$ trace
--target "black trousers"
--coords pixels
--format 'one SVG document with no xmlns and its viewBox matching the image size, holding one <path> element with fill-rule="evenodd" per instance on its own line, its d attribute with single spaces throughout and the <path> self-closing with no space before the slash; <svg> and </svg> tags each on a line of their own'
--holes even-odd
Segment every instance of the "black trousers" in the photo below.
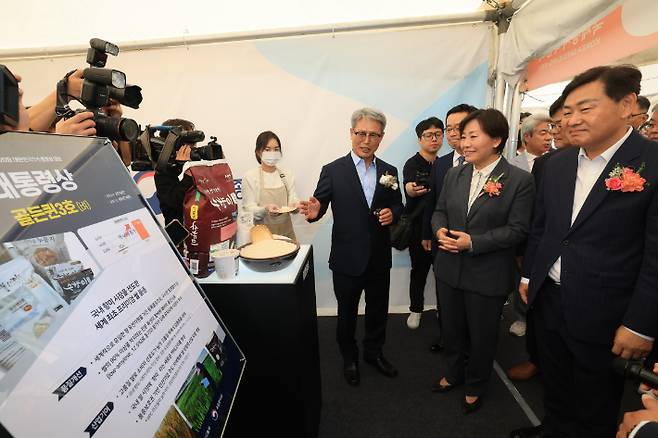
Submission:
<svg viewBox="0 0 658 438">
<path fill-rule="evenodd" d="M 340 351 L 345 362 L 358 361 L 358 355 L 359 351 L 355 339 L 355 334 L 359 303 L 362 291 L 365 291 L 365 334 L 363 340 L 364 356 L 374 358 L 380 355 L 385 341 L 385 333 L 388 313 L 390 274 L 390 269 L 378 267 L 370 263 L 365 272 L 359 276 L 351 276 L 333 272 L 333 284 L 338 306 L 338 316 L 336 336 Z"/>
<path fill-rule="evenodd" d="M 526 348 L 528 355 L 528 360 L 536 366 L 539 366 L 538 350 L 536 336 L 536 326 L 535 317 L 534 313 L 532 309 L 528 309 L 526 313 Z"/>
<path fill-rule="evenodd" d="M 410 305 L 409 309 L 411 312 L 422 313 L 424 309 L 424 292 L 428 273 L 432 266 L 433 259 L 431 251 L 425 251 L 419 239 L 413 239 L 410 243 L 409 252 L 411 263 L 409 296 L 410 294 Z M 438 307 L 438 292 L 437 294 L 437 309 Z"/>
<path fill-rule="evenodd" d="M 439 292 L 442 308 L 442 333 L 445 350 L 444 355 L 447 367 L 444 376 L 451 385 L 465 383 L 465 394 L 471 396 L 480 396 L 485 392 L 493 367 L 494 356 L 496 351 L 500 319 L 506 296 L 487 296 L 472 292 L 454 288 L 438 279 Z M 468 363 L 464 360 L 467 355 Z"/>
<path fill-rule="evenodd" d="M 550 437 L 573 437 L 612 438 L 616 435 L 621 398 L 623 394 L 623 379 L 612 370 L 613 355 L 611 351 L 613 341 L 608 345 L 593 344 L 579 340 L 567 331 L 561 306 L 561 288 L 548 280 L 540 289 L 534 304 L 534 313 L 537 344 L 544 388 L 544 401 L 545 417 L 543 422 L 546 434 Z"/>
</svg>

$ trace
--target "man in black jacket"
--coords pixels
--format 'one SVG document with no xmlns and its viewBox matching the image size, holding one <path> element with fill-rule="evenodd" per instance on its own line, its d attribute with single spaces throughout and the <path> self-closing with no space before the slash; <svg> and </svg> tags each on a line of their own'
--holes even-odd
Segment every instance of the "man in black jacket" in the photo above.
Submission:
<svg viewBox="0 0 658 438">
<path fill-rule="evenodd" d="M 183 205 L 185 193 L 193 185 L 193 180 L 191 176 L 185 174 L 180 181 L 179 176 L 186 161 L 190 161 L 190 156 L 193 145 L 184 145 L 176 151 L 175 163 L 168 165 L 164 171 L 156 171 L 154 178 L 156 189 L 156 194 L 158 198 L 161 210 L 165 220 L 165 225 L 175 219 L 183 223 Z M 184 131 L 189 131 L 194 130 L 195 126 L 192 122 L 182 119 L 169 119 L 161 124 L 165 126 L 179 127 Z"/>
<path fill-rule="evenodd" d="M 326 165 L 322 169 L 314 195 L 307 201 L 301 201 L 300 210 L 310 222 L 320 220 L 331 203 L 334 221 L 329 266 L 333 273 L 333 284 L 338 306 L 337 339 L 344 362 L 344 376 L 350 385 L 358 385 L 360 381 L 358 365 L 358 348 L 354 337 L 357 318 L 358 305 L 362 291 L 365 291 L 366 309 L 363 359 L 387 377 L 395 377 L 398 371 L 387 361 L 382 352 L 388 312 L 390 273 L 392 258 L 388 225 L 397 221 L 403 209 L 396 168 L 376 157 L 376 152 L 384 135 L 387 118 L 380 112 L 367 107 L 353 112 L 350 133 L 352 148 L 350 153 Z"/>
<path fill-rule="evenodd" d="M 432 265 L 433 258 L 430 245 L 422 245 L 423 213 L 432 194 L 430 194 L 430 176 L 432 165 L 442 144 L 444 126 L 442 121 L 435 117 L 431 117 L 418 123 L 415 129 L 418 139 L 419 151 L 407 160 L 403 169 L 403 185 L 406 195 L 405 214 L 413 216 L 409 246 L 409 252 L 411 264 L 409 293 L 410 299 L 410 314 L 407 320 L 407 326 L 411 329 L 418 329 L 424 307 L 424 293 L 427 275 Z"/>
</svg>

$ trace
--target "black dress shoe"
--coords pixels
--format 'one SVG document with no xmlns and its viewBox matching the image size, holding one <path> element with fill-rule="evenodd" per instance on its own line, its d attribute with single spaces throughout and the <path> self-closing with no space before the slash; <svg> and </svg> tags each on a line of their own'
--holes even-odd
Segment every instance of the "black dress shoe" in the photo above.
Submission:
<svg viewBox="0 0 658 438">
<path fill-rule="evenodd" d="M 543 425 L 538 425 L 540 426 L 522 428 L 514 430 L 510 433 L 510 438 L 539 438 L 543 437 Z"/>
<path fill-rule="evenodd" d="M 369 364 L 376 368 L 380 373 L 388 377 L 392 378 L 397 376 L 398 372 L 396 368 L 389 362 L 385 359 L 383 355 L 381 355 L 375 358 L 371 358 L 365 357 L 364 361 Z"/>
<path fill-rule="evenodd" d="M 360 381 L 360 375 L 357 363 L 355 362 L 351 362 L 344 365 L 344 376 L 347 382 L 351 386 L 355 386 L 359 385 Z"/>
<path fill-rule="evenodd" d="M 475 402 L 471 403 L 468 403 L 464 398 L 462 406 L 464 415 L 467 415 L 476 412 L 481 407 L 482 403 L 482 396 L 481 396 L 477 398 Z"/>
<path fill-rule="evenodd" d="M 430 351 L 433 353 L 439 353 L 444 350 L 444 347 L 441 342 L 435 342 L 437 343 L 432 343 L 430 347 Z"/>
</svg>

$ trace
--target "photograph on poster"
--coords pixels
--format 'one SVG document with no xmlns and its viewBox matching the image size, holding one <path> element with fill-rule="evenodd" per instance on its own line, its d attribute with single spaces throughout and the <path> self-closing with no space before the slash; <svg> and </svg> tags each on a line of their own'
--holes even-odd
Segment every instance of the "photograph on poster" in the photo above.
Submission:
<svg viewBox="0 0 658 438">
<path fill-rule="evenodd" d="M 222 373 L 218 364 L 208 350 L 204 348 L 198 357 L 195 364 L 189 373 L 184 383 L 176 397 L 176 405 L 186 421 L 196 433 L 200 431 L 209 412 L 218 387 L 222 377 Z"/>
<path fill-rule="evenodd" d="M 5 243 L 0 251 L 0 378 L 19 361 L 27 349 L 38 355 L 46 345 L 50 329 L 54 324 L 86 289 L 100 272 L 95 262 L 86 252 L 74 233 L 67 233 L 48 235 Z"/>
<path fill-rule="evenodd" d="M 193 438 L 195 435 L 188 424 L 179 412 L 176 405 L 172 405 L 168 410 L 159 428 L 154 435 L 154 438 L 168 438 L 172 437 L 185 438 Z"/>
<path fill-rule="evenodd" d="M 104 268 L 122 258 L 141 250 L 144 244 L 154 243 L 152 236 L 159 232 L 155 223 L 151 219 L 147 210 L 139 210 L 119 216 L 79 229 L 78 233 L 100 265 Z M 160 243 L 161 238 L 155 240 Z"/>
</svg>

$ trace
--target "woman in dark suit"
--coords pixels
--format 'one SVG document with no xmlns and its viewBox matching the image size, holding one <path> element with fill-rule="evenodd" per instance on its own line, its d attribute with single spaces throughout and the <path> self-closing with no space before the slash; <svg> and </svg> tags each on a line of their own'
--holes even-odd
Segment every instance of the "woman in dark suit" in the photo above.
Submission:
<svg viewBox="0 0 658 438">
<path fill-rule="evenodd" d="M 467 165 L 449 169 L 432 220 L 432 230 L 438 240 L 439 248 L 434 265 L 438 279 L 439 295 L 442 308 L 444 337 L 447 368 L 431 389 L 436 392 L 446 392 L 461 384 L 465 384 L 464 413 L 468 414 L 479 408 L 492 370 L 501 311 L 509 291 L 514 290 L 517 267 L 515 260 L 515 248 L 526 239 L 529 228 L 535 190 L 533 177 L 529 173 L 510 165 L 501 155 L 508 136 L 508 124 L 503 114 L 494 109 L 474 111 L 461 122 L 462 146 Z"/>
</svg>

